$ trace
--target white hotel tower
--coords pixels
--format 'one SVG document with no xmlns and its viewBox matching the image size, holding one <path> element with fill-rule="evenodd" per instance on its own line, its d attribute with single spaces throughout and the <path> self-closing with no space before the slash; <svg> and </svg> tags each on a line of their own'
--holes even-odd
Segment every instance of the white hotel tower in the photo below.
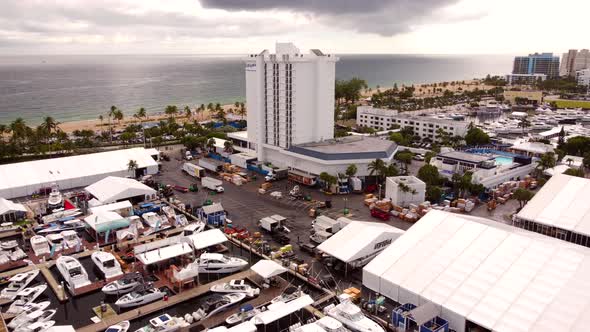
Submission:
<svg viewBox="0 0 590 332">
<path fill-rule="evenodd" d="M 276 43 L 276 54 L 272 54 L 267 50 L 249 56 L 246 60 L 246 85 L 248 133 L 248 140 L 255 144 L 259 160 L 266 160 L 266 149 L 279 150 L 288 149 L 295 145 L 332 139 L 334 135 L 334 98 L 335 64 L 338 58 L 334 56 L 325 54 L 315 48 L 307 54 L 303 54 L 293 43 Z"/>
</svg>

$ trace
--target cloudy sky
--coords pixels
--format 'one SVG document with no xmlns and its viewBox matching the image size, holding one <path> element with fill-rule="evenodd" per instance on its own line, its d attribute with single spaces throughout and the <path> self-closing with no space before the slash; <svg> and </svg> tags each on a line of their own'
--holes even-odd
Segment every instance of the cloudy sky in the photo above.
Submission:
<svg viewBox="0 0 590 332">
<path fill-rule="evenodd" d="M 265 48 L 271 48 L 275 41 L 292 41 L 302 48 L 321 48 L 332 53 L 409 53 L 454 54 L 472 53 L 487 54 L 512 54 L 539 51 L 563 52 L 570 48 L 590 48 L 588 13 L 590 9 L 590 0 L 289 0 L 8 0 L 0 0 L 0 54 L 80 54 L 197 53 L 210 54 L 255 52 Z"/>
</svg>

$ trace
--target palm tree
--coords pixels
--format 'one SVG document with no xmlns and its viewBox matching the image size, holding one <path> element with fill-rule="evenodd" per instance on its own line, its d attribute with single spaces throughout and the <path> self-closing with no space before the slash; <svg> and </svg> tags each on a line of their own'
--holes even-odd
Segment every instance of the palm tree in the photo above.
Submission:
<svg viewBox="0 0 590 332">
<path fill-rule="evenodd" d="M 542 155 L 538 161 L 537 159 L 537 165 L 536 169 L 541 171 L 545 171 L 547 169 L 555 167 L 556 164 L 555 157 L 554 153 L 550 152 L 549 152 Z"/>
<path fill-rule="evenodd" d="M 521 127 L 523 132 L 524 132 L 525 129 L 531 125 L 530 120 L 529 122 L 527 118 L 522 118 L 518 124 L 518 127 Z"/>
<path fill-rule="evenodd" d="M 192 112 L 189 106 L 185 106 L 184 109 L 185 115 L 187 119 L 190 119 L 192 114 Z"/>
<path fill-rule="evenodd" d="M 246 111 L 244 107 L 241 107 L 236 109 L 236 114 L 240 116 L 242 121 L 243 119 L 244 121 L 244 115 L 246 115 Z"/>
<path fill-rule="evenodd" d="M 0 124 L 0 143 L 3 143 L 4 141 L 4 134 L 7 132 L 8 128 L 6 125 L 2 124 Z"/>
<path fill-rule="evenodd" d="M 569 167 L 571 167 L 571 163 L 572 164 L 574 160 L 571 158 L 567 158 L 566 160 L 566 164 L 567 163 Z"/>
<path fill-rule="evenodd" d="M 234 104 L 234 105 L 236 108 L 237 110 L 239 108 L 240 104 L 240 102 L 236 101 Z"/>
<path fill-rule="evenodd" d="M 40 126 L 45 135 L 47 135 L 47 138 L 49 138 L 53 132 L 57 131 L 58 129 L 59 122 L 57 122 L 53 117 L 49 116 L 48 116 L 43 119 L 43 120 Z"/>
<path fill-rule="evenodd" d="M 137 161 L 133 160 L 129 160 L 128 164 L 127 164 L 129 173 L 130 172 L 136 172 L 134 171 L 138 168 L 138 164 Z"/>
<path fill-rule="evenodd" d="M 169 115 L 172 119 L 178 113 L 178 109 L 177 106 L 173 105 L 167 105 L 165 109 L 165 114 Z"/>
<path fill-rule="evenodd" d="M 213 138 L 211 138 L 207 141 L 206 145 L 209 151 L 213 150 L 215 146 L 216 142 L 217 141 Z"/>
<path fill-rule="evenodd" d="M 120 126 L 120 121 L 123 120 L 124 116 L 124 115 L 121 110 L 117 109 L 114 114 L 114 119 L 117 120 L 117 121 Z"/>
<path fill-rule="evenodd" d="M 18 143 L 24 141 L 27 135 L 28 129 L 27 131 L 27 126 L 24 120 L 25 119 L 19 117 L 19 118 L 15 119 L 9 126 L 9 128 L 12 134 L 11 140 Z"/>
<path fill-rule="evenodd" d="M 357 166 L 354 164 L 350 164 L 347 168 L 345 172 L 345 174 L 349 177 L 354 177 L 356 174 L 358 170 Z"/>
<path fill-rule="evenodd" d="M 369 171 L 369 175 L 371 176 L 375 174 L 379 179 L 379 181 L 382 181 L 382 177 L 385 171 L 386 167 L 385 162 L 381 159 L 375 159 L 375 160 L 369 163 L 367 167 Z"/>
<path fill-rule="evenodd" d="M 224 151 L 229 153 L 233 153 L 233 143 L 230 141 L 225 141 L 224 144 Z"/>
<path fill-rule="evenodd" d="M 222 108 L 218 108 L 220 109 L 216 109 L 216 112 L 215 117 L 220 120 L 223 121 L 225 120 L 226 113 L 224 109 Z"/>
<path fill-rule="evenodd" d="M 100 122 L 101 131 L 102 133 L 102 128 L 104 117 L 101 113 L 98 118 Z"/>
<path fill-rule="evenodd" d="M 111 118 L 114 117 L 117 111 L 117 107 L 113 105 L 114 106 L 111 106 L 110 110 L 107 115 L 108 115 L 109 125 L 109 137 L 111 144 L 112 142 L 112 133 Z"/>
</svg>

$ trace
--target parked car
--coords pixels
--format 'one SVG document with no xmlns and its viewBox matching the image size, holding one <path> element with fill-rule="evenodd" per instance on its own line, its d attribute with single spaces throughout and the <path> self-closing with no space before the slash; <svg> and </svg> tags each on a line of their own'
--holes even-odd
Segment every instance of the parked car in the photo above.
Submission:
<svg viewBox="0 0 590 332">
<path fill-rule="evenodd" d="M 420 154 L 417 154 L 413 156 L 413 159 L 419 161 L 423 161 L 425 160 L 424 156 Z"/>
<path fill-rule="evenodd" d="M 190 190 L 186 187 L 184 187 L 179 185 L 175 185 L 174 184 L 173 189 L 178 191 L 181 192 L 186 193 Z"/>
<path fill-rule="evenodd" d="M 373 208 L 371 211 L 371 216 L 382 220 L 384 221 L 388 221 L 390 218 L 390 216 L 388 212 L 382 210 L 377 208 Z"/>
<path fill-rule="evenodd" d="M 300 244 L 299 248 L 300 246 L 301 251 L 310 253 L 311 254 L 315 254 L 315 251 L 316 247 L 314 244 L 310 243 L 302 243 L 304 244 Z"/>
</svg>

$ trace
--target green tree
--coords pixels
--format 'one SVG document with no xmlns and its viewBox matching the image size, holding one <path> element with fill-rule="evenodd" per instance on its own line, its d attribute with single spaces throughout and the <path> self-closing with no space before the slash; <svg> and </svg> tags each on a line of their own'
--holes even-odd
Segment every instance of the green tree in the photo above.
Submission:
<svg viewBox="0 0 590 332">
<path fill-rule="evenodd" d="M 206 144 L 207 149 L 211 152 L 213 151 L 215 147 L 216 141 L 214 138 L 209 138 L 209 139 Z"/>
<path fill-rule="evenodd" d="M 170 118 L 174 118 L 177 113 L 178 113 L 178 109 L 176 105 L 167 105 L 165 109 L 165 114 L 169 116 Z"/>
<path fill-rule="evenodd" d="M 521 209 L 525 204 L 533 198 L 534 194 L 534 193 L 530 191 L 523 188 L 519 188 L 514 191 L 513 196 L 519 203 Z"/>
<path fill-rule="evenodd" d="M 425 194 L 427 200 L 433 203 L 438 203 L 442 197 L 443 193 L 442 189 L 438 186 L 427 186 Z"/>
<path fill-rule="evenodd" d="M 539 160 L 537 160 L 537 164 L 536 168 L 541 171 L 541 172 L 546 170 L 547 169 L 555 167 L 556 163 L 556 161 L 555 154 L 552 152 L 548 152 L 540 156 Z"/>
<path fill-rule="evenodd" d="M 572 176 L 584 178 L 585 177 L 585 173 L 583 168 L 569 168 L 571 169 L 567 169 L 563 174 L 569 175 Z"/>
<path fill-rule="evenodd" d="M 345 172 L 346 176 L 350 177 L 354 177 L 356 174 L 358 170 L 356 165 L 354 164 L 350 164 L 347 168 Z"/>
<path fill-rule="evenodd" d="M 440 184 L 441 180 L 438 169 L 434 166 L 429 164 L 424 164 L 419 170 L 417 176 L 420 179 L 429 186 L 435 186 L 439 184 Z"/>
<path fill-rule="evenodd" d="M 480 129 L 475 127 L 471 128 L 471 130 L 470 128 L 465 136 L 465 141 L 468 146 L 470 146 L 485 145 L 490 143 L 490 139 L 488 135 Z"/>
<path fill-rule="evenodd" d="M 395 154 L 394 158 L 400 162 L 403 174 L 407 174 L 408 170 L 408 166 L 411 165 L 413 157 L 413 153 L 408 150 L 404 150 Z"/>
<path fill-rule="evenodd" d="M 138 168 L 138 164 L 136 160 L 129 160 L 128 164 L 127 164 L 129 173 L 130 172 L 136 172 L 134 171 Z"/>
<path fill-rule="evenodd" d="M 59 125 L 60 123 L 56 121 L 53 117 L 49 116 L 48 116 L 43 119 L 43 120 L 40 126 L 45 134 L 46 134 L 48 139 L 51 135 L 51 134 L 59 130 Z"/>
<path fill-rule="evenodd" d="M 380 183 L 383 181 L 383 177 L 386 170 L 386 166 L 385 162 L 381 159 L 374 159 L 376 160 L 370 162 L 367 167 L 370 176 L 376 175 L 378 178 Z"/>
<path fill-rule="evenodd" d="M 227 139 L 224 143 L 224 151 L 229 153 L 233 153 L 234 149 L 233 146 L 233 142 L 228 140 Z"/>
<path fill-rule="evenodd" d="M 185 106 L 184 108 L 184 112 L 187 119 L 190 119 L 191 118 L 192 112 L 189 106 Z"/>
</svg>

